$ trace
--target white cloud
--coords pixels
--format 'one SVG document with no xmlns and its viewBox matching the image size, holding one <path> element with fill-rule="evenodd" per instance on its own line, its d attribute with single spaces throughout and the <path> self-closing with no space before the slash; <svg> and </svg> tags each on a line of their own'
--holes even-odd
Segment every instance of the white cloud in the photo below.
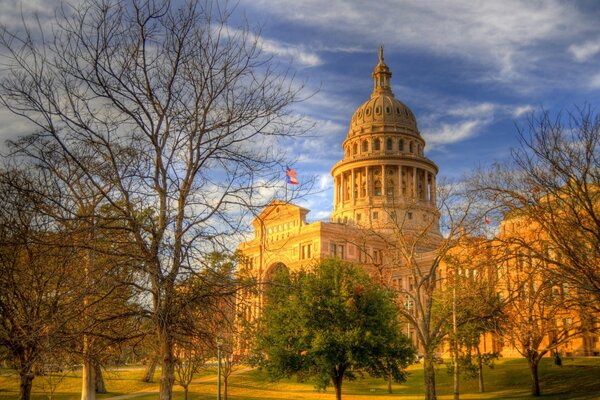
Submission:
<svg viewBox="0 0 600 400">
<path fill-rule="evenodd" d="M 322 61 L 316 53 L 307 51 L 301 47 L 296 47 L 296 46 L 276 41 L 271 39 L 267 39 L 263 37 L 261 40 L 262 50 L 270 54 L 273 54 L 279 56 L 291 58 L 294 63 L 307 67 L 314 67 L 322 64 Z"/>
<path fill-rule="evenodd" d="M 424 138 L 426 141 L 429 149 L 437 148 L 447 144 L 450 144 L 462 141 L 472 137 L 478 133 L 478 129 L 483 125 L 483 122 L 478 120 L 469 120 L 454 124 L 444 123 L 430 131 L 423 133 Z"/>
<path fill-rule="evenodd" d="M 535 109 L 530 105 L 525 105 L 523 106 L 518 106 L 514 108 L 513 113 L 512 112 L 513 117 L 517 118 L 521 116 L 532 112 Z"/>
<path fill-rule="evenodd" d="M 590 82 L 590 86 L 595 89 L 596 89 L 600 88 L 600 73 L 598 73 L 592 77 Z"/>
<path fill-rule="evenodd" d="M 600 37 L 599 39 L 588 41 L 584 43 L 580 44 L 575 44 L 570 46 L 569 50 L 573 55 L 577 61 L 582 62 L 586 61 L 600 53 Z"/>
<path fill-rule="evenodd" d="M 476 117 L 487 116 L 493 113 L 497 106 L 494 104 L 487 102 L 486 102 L 473 106 L 463 106 L 448 110 L 447 113 L 448 115 L 462 117 Z"/>
<path fill-rule="evenodd" d="M 581 12 L 567 3 L 559 1 L 527 2 L 512 0 L 489 2 L 474 2 L 470 0 L 438 1 L 404 1 L 392 0 L 373 2 L 367 5 L 361 0 L 332 0 L 325 2 L 318 0 L 247 0 L 246 5 L 270 12 L 284 20 L 292 21 L 316 28 L 341 38 L 341 47 L 348 43 L 371 46 L 375 43 L 385 42 L 386 47 L 424 49 L 429 52 L 453 57 L 457 55 L 487 65 L 496 70 L 498 79 L 512 78 L 537 59 L 531 47 L 537 43 L 568 40 L 586 29 Z"/>
</svg>

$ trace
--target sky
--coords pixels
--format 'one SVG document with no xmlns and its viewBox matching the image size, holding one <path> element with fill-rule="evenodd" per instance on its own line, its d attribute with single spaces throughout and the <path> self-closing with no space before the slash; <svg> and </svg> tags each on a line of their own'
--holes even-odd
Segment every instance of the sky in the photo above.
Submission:
<svg viewBox="0 0 600 400">
<path fill-rule="evenodd" d="M 245 17 L 251 26 L 260 28 L 264 52 L 283 65 L 290 64 L 299 79 L 307 83 L 306 93 L 316 93 L 294 108 L 296 112 L 315 126 L 309 135 L 290 144 L 287 153 L 300 181 L 316 178 L 315 193 L 301 200 L 299 204 L 311 210 L 309 220 L 325 220 L 331 212 L 333 195 L 330 168 L 343 156 L 341 145 L 348 131 L 350 119 L 356 109 L 369 98 L 373 86 L 371 73 L 378 60 L 378 47 L 384 45 L 386 63 L 393 74 L 391 83 L 394 94 L 414 112 L 421 133 L 427 143 L 425 153 L 440 169 L 438 176 L 460 179 L 478 166 L 509 158 L 510 148 L 517 145 L 517 126 L 524 126 L 531 112 L 543 109 L 557 114 L 588 103 L 596 112 L 600 111 L 600 0 L 563 1 L 527 1 L 423 0 L 417 1 L 387 0 L 238 0 L 232 20 L 233 25 Z M 0 0 L 0 23 L 11 25 L 20 22 L 16 12 L 21 9 L 26 16 L 53 14 L 48 0 Z M 0 110 L 0 139 L 21 129 L 20 122 Z"/>
</svg>

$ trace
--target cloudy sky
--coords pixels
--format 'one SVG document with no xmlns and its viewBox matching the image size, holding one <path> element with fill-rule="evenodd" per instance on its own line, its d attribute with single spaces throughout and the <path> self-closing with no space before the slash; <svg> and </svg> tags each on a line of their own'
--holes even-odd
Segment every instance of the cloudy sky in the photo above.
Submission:
<svg viewBox="0 0 600 400">
<path fill-rule="evenodd" d="M 300 76 L 307 78 L 310 86 L 319 88 L 318 94 L 301 105 L 301 112 L 317 124 L 312 136 L 298 143 L 294 150 L 299 178 L 306 174 L 316 174 L 325 191 L 308 199 L 304 205 L 313 210 L 314 219 L 326 218 L 331 208 L 332 198 L 330 168 L 342 155 L 341 146 L 354 110 L 369 98 L 372 88 L 371 72 L 376 63 L 379 44 L 384 44 L 386 62 L 393 73 L 392 85 L 395 95 L 412 109 L 416 116 L 420 130 L 427 142 L 426 155 L 440 166 L 440 175 L 459 178 L 478 165 L 505 158 L 516 143 L 516 125 L 523 125 L 531 111 L 543 109 L 554 112 L 589 103 L 600 112 L 600 1 L 516 1 L 512 0 L 484 1 L 463 0 L 449 1 L 436 0 L 418 1 L 384 0 L 373 2 L 357 0 L 241 0 L 240 5 L 250 21 L 263 23 L 262 33 L 266 50 L 283 59 L 291 58 Z"/>
<path fill-rule="evenodd" d="M 303 201 L 302 205 L 312 210 L 311 219 L 328 218 L 332 202 L 330 167 L 342 157 L 341 146 L 354 110 L 369 98 L 372 88 L 371 72 L 377 61 L 378 46 L 385 46 L 385 61 L 393 73 L 392 86 L 395 95 L 414 111 L 421 132 L 427 142 L 426 155 L 440 166 L 440 175 L 459 178 L 480 164 L 506 158 L 516 141 L 516 125 L 522 125 L 529 112 L 543 108 L 554 113 L 588 103 L 598 112 L 600 105 L 600 2 L 593 0 L 569 1 L 527 1 L 505 0 L 490 1 L 382 0 L 374 2 L 358 0 L 239 0 L 234 19 L 245 17 L 252 26 L 261 26 L 264 50 L 283 63 L 291 62 L 299 78 L 307 80 L 308 91 L 319 90 L 316 94 L 297 107 L 297 111 L 316 125 L 311 135 L 292 144 L 289 150 L 300 179 L 315 175 L 319 192 Z M 14 10 L 49 15 L 48 2 L 40 0 L 0 0 L 0 23 L 14 23 Z M 19 123 L 0 111 L 0 136 L 17 129 Z"/>
</svg>

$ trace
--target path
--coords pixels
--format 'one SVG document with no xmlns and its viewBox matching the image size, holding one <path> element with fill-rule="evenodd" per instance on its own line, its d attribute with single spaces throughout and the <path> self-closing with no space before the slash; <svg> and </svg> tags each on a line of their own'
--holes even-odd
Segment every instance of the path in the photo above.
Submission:
<svg viewBox="0 0 600 400">
<path fill-rule="evenodd" d="M 156 389 L 151 389 L 139 392 L 131 393 L 112 397 L 101 399 L 104 400 L 120 400 L 131 399 L 142 396 L 155 393 L 159 393 L 159 388 L 154 388 Z M 215 376 L 208 376 L 192 381 L 191 384 L 192 385 L 204 382 L 216 381 L 217 377 Z M 230 375 L 236 375 L 247 371 L 251 368 L 243 368 L 235 371 Z"/>
</svg>

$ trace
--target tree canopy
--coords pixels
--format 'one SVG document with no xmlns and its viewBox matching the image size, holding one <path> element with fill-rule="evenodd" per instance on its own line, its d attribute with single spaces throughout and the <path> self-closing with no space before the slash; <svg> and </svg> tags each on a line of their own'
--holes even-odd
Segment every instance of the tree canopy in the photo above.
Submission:
<svg viewBox="0 0 600 400">
<path fill-rule="evenodd" d="M 373 280 L 361 269 L 336 259 L 328 259 L 311 270 L 289 274 L 285 270 L 276 276 L 266 292 L 267 303 L 259 323 L 256 350 L 260 365 L 275 379 L 297 374 L 300 380 L 312 378 L 317 388 L 325 388 L 331 383 L 335 387 L 336 399 L 340 399 L 343 378 L 352 379 L 359 370 L 367 371 L 374 376 L 391 376 L 398 382 L 404 381 L 405 377 L 402 369 L 413 359 L 415 352 L 408 339 L 402 336 L 396 307 L 392 293 Z"/>
</svg>

